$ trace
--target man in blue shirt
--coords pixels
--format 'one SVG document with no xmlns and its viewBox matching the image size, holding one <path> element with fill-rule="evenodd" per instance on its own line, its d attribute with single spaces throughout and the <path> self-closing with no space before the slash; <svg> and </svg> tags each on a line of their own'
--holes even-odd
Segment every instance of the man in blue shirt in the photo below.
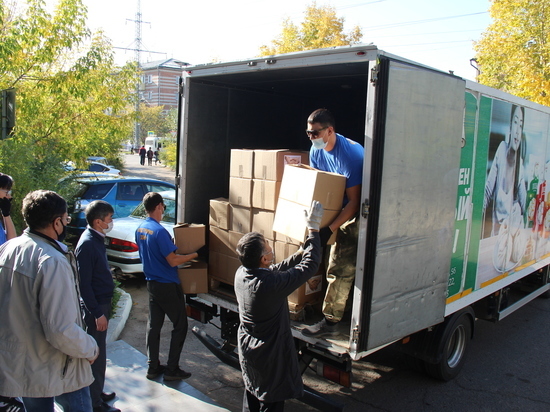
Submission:
<svg viewBox="0 0 550 412">
<path fill-rule="evenodd" d="M 177 266 L 187 262 L 198 257 L 198 253 L 183 255 L 175 254 L 177 248 L 167 230 L 159 223 L 162 219 L 165 210 L 165 206 L 161 194 L 154 192 L 148 192 L 142 200 L 148 217 L 136 230 L 135 239 L 138 246 L 149 293 L 149 315 L 146 340 L 148 363 L 147 379 L 154 379 L 164 372 L 164 380 L 168 381 L 186 379 L 192 375 L 179 368 L 179 360 L 187 332 L 188 325 L 185 304 L 185 300 L 178 275 Z M 160 333 L 166 314 L 173 325 L 168 358 L 166 367 L 160 364 L 159 357 Z"/>
<path fill-rule="evenodd" d="M 327 336 L 336 336 L 339 332 L 337 326 L 343 317 L 349 293 L 354 283 L 358 233 L 358 214 L 360 206 L 364 149 L 360 144 L 344 137 L 335 131 L 335 122 L 331 113 L 325 109 L 317 109 L 308 118 L 306 132 L 312 144 L 310 151 L 310 166 L 323 171 L 337 173 L 346 176 L 346 188 L 341 211 L 332 223 L 320 230 L 321 244 L 325 245 L 333 232 L 337 231 L 336 243 L 331 246 L 327 274 L 328 285 L 323 305 L 324 320 L 303 330 L 303 335 L 316 337 Z"/>
<path fill-rule="evenodd" d="M 97 200 L 90 203 L 87 207 L 85 213 L 88 226 L 81 236 L 75 250 L 80 277 L 80 291 L 86 307 L 85 320 L 87 327 L 87 331 L 96 341 L 100 350 L 98 358 L 92 365 L 92 372 L 95 380 L 90 386 L 90 394 L 94 412 L 120 412 L 120 410 L 109 405 L 107 401 L 115 399 L 116 393 L 103 393 L 106 367 L 106 345 L 107 331 L 111 310 L 111 306 L 114 289 L 114 283 L 107 259 L 106 248 L 104 243 L 105 235 L 112 229 L 114 209 L 110 204 L 102 200 Z"/>
</svg>

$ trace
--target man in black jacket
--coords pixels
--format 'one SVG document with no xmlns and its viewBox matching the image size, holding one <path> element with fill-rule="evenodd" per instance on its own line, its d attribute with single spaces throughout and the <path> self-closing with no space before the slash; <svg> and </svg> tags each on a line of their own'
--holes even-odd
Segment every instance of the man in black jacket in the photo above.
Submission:
<svg viewBox="0 0 550 412">
<path fill-rule="evenodd" d="M 238 243 L 237 250 L 242 265 L 236 272 L 234 287 L 239 307 L 240 324 L 238 331 L 238 342 L 239 356 L 245 387 L 243 402 L 243 411 L 269 411 L 278 412 L 284 410 L 284 400 L 303 396 L 303 386 L 296 352 L 290 326 L 287 296 L 317 272 L 321 258 L 319 227 L 323 213 L 322 205 L 318 202 L 314 201 L 306 218 L 309 234 L 301 250 L 281 263 L 273 265 L 273 251 L 262 235 L 256 232 L 247 233 Z"/>
<path fill-rule="evenodd" d="M 85 321 L 90 335 L 95 338 L 100 349 L 99 357 L 92 366 L 94 381 L 90 386 L 90 394 L 94 412 L 120 412 L 120 410 L 109 405 L 107 401 L 114 399 L 116 393 L 103 393 L 105 377 L 106 363 L 106 342 L 108 323 L 111 311 L 111 304 L 114 288 L 114 284 L 107 259 L 104 241 L 105 235 L 112 229 L 114 209 L 109 203 L 101 200 L 95 200 L 88 205 L 85 212 L 88 226 L 81 236 L 75 250 L 80 276 L 80 292 L 86 306 Z"/>
</svg>

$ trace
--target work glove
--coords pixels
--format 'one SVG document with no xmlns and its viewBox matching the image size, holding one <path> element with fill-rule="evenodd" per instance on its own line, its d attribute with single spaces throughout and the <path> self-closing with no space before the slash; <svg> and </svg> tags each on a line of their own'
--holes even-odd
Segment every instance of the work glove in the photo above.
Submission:
<svg viewBox="0 0 550 412">
<path fill-rule="evenodd" d="M 326 246 L 326 245 L 333 233 L 333 232 L 328 225 L 327 227 L 324 227 L 319 231 L 321 244 L 322 247 Z"/>
<path fill-rule="evenodd" d="M 201 261 L 207 261 L 208 255 L 208 250 L 207 246 L 203 246 L 195 252 L 198 254 L 198 258 L 197 259 Z"/>
<path fill-rule="evenodd" d="M 324 211 L 322 206 L 320 202 L 313 200 L 310 208 L 309 213 L 304 210 L 304 215 L 308 229 L 315 230 L 319 230 L 322 218 Z"/>
<path fill-rule="evenodd" d="M 10 216 L 11 206 L 11 199 L 10 199 L 6 197 L 0 199 L 0 209 L 2 213 L 3 216 L 6 217 Z"/>
</svg>

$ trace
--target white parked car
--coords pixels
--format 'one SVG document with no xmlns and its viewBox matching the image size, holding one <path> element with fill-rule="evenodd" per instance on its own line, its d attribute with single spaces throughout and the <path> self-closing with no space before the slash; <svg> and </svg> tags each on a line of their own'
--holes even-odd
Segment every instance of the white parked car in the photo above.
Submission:
<svg viewBox="0 0 550 412">
<path fill-rule="evenodd" d="M 118 218 L 113 220 L 113 229 L 109 232 L 105 238 L 105 242 L 109 265 L 115 268 L 115 273 L 125 275 L 143 273 L 143 268 L 138 251 L 138 247 L 135 241 L 135 233 L 137 229 L 147 216 L 143 203 L 140 203 L 128 217 Z M 161 225 L 165 227 L 173 238 L 173 228 L 175 224 L 175 190 L 167 191 L 159 192 L 163 197 L 166 208 Z"/>
<path fill-rule="evenodd" d="M 120 175 L 121 174 L 120 170 L 115 168 L 112 166 L 106 165 L 102 163 L 94 161 L 90 161 L 88 166 L 87 171 L 104 173 Z"/>
</svg>

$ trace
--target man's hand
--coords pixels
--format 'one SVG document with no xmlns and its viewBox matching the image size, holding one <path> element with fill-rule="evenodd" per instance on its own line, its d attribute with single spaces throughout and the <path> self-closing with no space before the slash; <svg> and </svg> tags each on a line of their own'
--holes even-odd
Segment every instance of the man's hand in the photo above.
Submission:
<svg viewBox="0 0 550 412">
<path fill-rule="evenodd" d="M 308 229 L 313 230 L 319 230 L 324 211 L 321 203 L 315 200 L 313 200 L 310 208 L 309 213 L 304 210 L 304 214 L 307 226 Z"/>
<path fill-rule="evenodd" d="M 2 213 L 3 216 L 6 217 L 10 216 L 11 206 L 11 199 L 6 197 L 0 199 L 0 209 Z"/>
<path fill-rule="evenodd" d="M 108 321 L 105 315 L 100 316 L 102 317 L 96 319 L 96 330 L 101 332 L 107 330 L 108 325 Z"/>
</svg>

